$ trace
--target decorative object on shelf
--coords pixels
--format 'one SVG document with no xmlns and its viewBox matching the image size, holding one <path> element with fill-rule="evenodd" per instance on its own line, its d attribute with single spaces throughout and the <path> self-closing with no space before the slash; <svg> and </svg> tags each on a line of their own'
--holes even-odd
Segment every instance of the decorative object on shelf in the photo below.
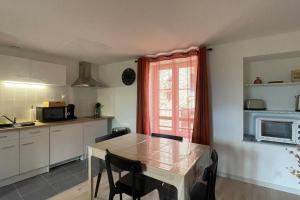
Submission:
<svg viewBox="0 0 300 200">
<path fill-rule="evenodd" d="M 297 161 L 298 165 L 298 169 L 297 169 L 293 167 L 287 167 L 287 168 L 290 172 L 292 175 L 296 176 L 299 180 L 299 185 L 300 183 L 300 146 L 298 145 L 296 149 L 296 151 L 286 149 L 292 157 L 293 156 Z"/>
<path fill-rule="evenodd" d="M 269 81 L 268 83 L 270 84 L 283 83 L 285 82 L 283 81 Z"/>
<path fill-rule="evenodd" d="M 259 78 L 261 77 L 256 77 L 256 81 L 255 79 L 253 83 L 256 84 L 262 84 L 263 83 L 261 79 Z"/>
<path fill-rule="evenodd" d="M 300 70 L 292 70 L 291 73 L 291 81 L 294 82 L 300 82 Z"/>
<path fill-rule="evenodd" d="M 124 70 L 122 74 L 122 82 L 126 85 L 130 85 L 134 83 L 136 76 L 135 72 L 132 68 L 128 68 Z"/>
</svg>

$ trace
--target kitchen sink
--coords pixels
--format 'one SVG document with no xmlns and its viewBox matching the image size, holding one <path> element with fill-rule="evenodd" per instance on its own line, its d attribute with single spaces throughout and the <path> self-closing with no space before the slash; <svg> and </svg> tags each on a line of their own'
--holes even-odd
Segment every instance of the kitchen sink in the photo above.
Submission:
<svg viewBox="0 0 300 200">
<path fill-rule="evenodd" d="M 14 125 L 12 124 L 0 124 L 0 129 L 3 128 L 7 128 L 14 127 Z"/>
</svg>

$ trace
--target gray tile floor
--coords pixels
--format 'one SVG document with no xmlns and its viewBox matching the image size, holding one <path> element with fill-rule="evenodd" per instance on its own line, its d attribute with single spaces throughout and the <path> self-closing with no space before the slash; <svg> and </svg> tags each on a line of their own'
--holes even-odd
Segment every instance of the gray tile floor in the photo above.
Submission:
<svg viewBox="0 0 300 200">
<path fill-rule="evenodd" d="M 74 161 L 64 165 L 51 169 L 49 173 L 47 173 L 30 178 L 23 181 L 0 188 L 0 200 L 43 200 L 62 192 L 66 190 L 87 180 L 88 176 L 87 161 L 79 161 Z M 95 176 L 98 172 L 99 167 L 99 163 L 95 159 L 93 162 L 93 172 Z"/>
</svg>

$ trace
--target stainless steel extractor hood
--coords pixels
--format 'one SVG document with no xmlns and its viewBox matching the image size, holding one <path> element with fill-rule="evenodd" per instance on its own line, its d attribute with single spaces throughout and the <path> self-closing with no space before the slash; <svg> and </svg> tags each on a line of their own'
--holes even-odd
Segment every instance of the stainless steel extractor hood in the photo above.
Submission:
<svg viewBox="0 0 300 200">
<path fill-rule="evenodd" d="M 79 77 L 72 85 L 72 86 L 77 87 L 105 87 L 107 86 L 103 83 L 92 78 L 91 73 L 91 63 L 83 61 L 82 61 L 80 62 L 79 63 Z"/>
</svg>

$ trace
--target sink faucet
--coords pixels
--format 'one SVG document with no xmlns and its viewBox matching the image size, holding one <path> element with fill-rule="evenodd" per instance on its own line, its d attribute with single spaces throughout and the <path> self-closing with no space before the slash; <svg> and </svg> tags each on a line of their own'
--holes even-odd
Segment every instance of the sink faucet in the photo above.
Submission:
<svg viewBox="0 0 300 200">
<path fill-rule="evenodd" d="M 13 118 L 13 120 L 6 116 L 0 113 L 0 117 L 1 116 L 5 118 L 9 121 L 13 123 L 11 124 L 16 124 L 16 117 Z"/>
</svg>

